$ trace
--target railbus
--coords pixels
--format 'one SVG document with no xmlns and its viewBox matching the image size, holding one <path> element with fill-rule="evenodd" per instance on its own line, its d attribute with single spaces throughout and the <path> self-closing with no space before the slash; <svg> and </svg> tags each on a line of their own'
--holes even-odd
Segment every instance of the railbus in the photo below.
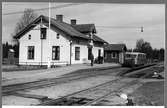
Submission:
<svg viewBox="0 0 167 108">
<path fill-rule="evenodd" d="M 126 52 L 125 55 L 125 59 L 123 65 L 124 66 L 132 66 L 130 67 L 142 65 L 146 64 L 146 54 L 145 53 L 135 52 Z"/>
</svg>

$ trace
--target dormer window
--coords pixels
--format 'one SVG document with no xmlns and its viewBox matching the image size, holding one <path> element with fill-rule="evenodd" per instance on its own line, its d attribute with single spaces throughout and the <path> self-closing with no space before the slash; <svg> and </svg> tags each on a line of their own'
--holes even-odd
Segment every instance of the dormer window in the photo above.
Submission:
<svg viewBox="0 0 167 108">
<path fill-rule="evenodd" d="M 48 28 L 41 28 L 41 39 L 46 39 L 47 29 Z"/>
<path fill-rule="evenodd" d="M 59 39 L 61 37 L 58 35 L 61 35 L 57 33 L 57 37 L 55 38 Z"/>
<path fill-rule="evenodd" d="M 30 40 L 31 39 L 31 35 L 28 35 L 28 39 Z"/>
</svg>

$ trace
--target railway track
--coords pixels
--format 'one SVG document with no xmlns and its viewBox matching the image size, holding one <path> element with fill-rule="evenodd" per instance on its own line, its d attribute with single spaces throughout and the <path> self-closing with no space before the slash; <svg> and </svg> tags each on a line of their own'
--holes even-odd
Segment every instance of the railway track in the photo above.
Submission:
<svg viewBox="0 0 167 108">
<path fill-rule="evenodd" d="M 33 82 L 29 82 L 21 84 L 16 84 L 12 85 L 2 86 L 2 95 L 4 96 L 14 94 L 18 91 L 22 90 L 31 89 L 36 89 L 46 87 L 52 86 L 57 84 L 64 83 L 71 81 L 73 81 L 86 78 L 90 77 L 94 77 L 100 75 L 112 74 L 113 73 L 108 73 L 108 70 L 107 72 L 103 71 L 105 72 L 92 72 L 88 74 L 88 72 L 77 74 L 70 75 L 70 74 L 66 76 L 63 76 L 59 78 L 55 78 L 42 80 Z M 114 69 L 113 71 L 115 70 L 116 71 L 120 70 L 121 71 L 125 69 L 126 68 L 112 68 Z M 101 70 L 102 69 L 98 70 L 101 71 Z M 106 70 L 105 68 L 104 70 Z"/>
<path fill-rule="evenodd" d="M 69 105 L 73 106 L 77 105 L 82 105 L 86 106 L 95 105 L 102 101 L 109 101 L 105 98 L 112 96 L 118 96 L 123 90 L 132 86 L 139 85 L 143 84 L 142 83 L 141 81 L 140 83 L 140 79 L 135 79 L 129 78 L 129 80 L 126 79 L 128 78 L 119 77 L 114 80 L 110 81 L 109 81 L 105 83 L 92 87 L 89 88 L 84 90 L 78 91 L 68 95 L 62 97 L 57 99 L 51 99 L 47 101 L 47 100 L 38 105 L 40 106 L 41 105 L 43 106 L 48 105 L 52 106 L 53 105 L 65 105 L 65 106 Z M 148 73 L 142 76 L 140 77 L 143 78 L 144 78 L 150 74 Z"/>
<path fill-rule="evenodd" d="M 53 99 L 48 101 L 47 100 L 43 102 L 40 104 L 38 105 L 40 106 L 51 105 L 49 106 L 56 105 L 87 105 L 92 105 L 96 104 L 101 101 L 105 99 L 107 97 L 113 95 L 118 95 L 121 91 L 122 90 L 129 87 L 134 85 L 139 84 L 139 81 L 135 79 L 131 79 L 127 80 L 127 78 L 125 81 L 125 78 L 120 77 L 116 79 L 99 85 L 83 90 L 79 91 L 76 92 L 62 97 L 57 99 Z M 113 87 L 114 85 L 114 89 Z"/>
<path fill-rule="evenodd" d="M 75 73 L 74 71 L 74 74 L 68 74 L 63 76 L 59 78 L 46 79 L 37 81 L 24 83 L 11 85 L 3 86 L 2 87 L 2 96 L 5 96 L 14 94 L 18 91 L 29 89 L 35 89 L 47 87 L 55 85 L 62 83 L 66 83 L 66 82 L 78 80 L 90 77 L 94 77 L 100 75 L 112 75 L 112 73 L 109 73 L 107 70 L 105 73 L 105 70 L 110 69 L 112 69 L 112 71 L 116 71 L 121 73 L 125 73 L 129 71 L 132 72 L 134 70 L 135 70 L 139 69 L 144 68 L 149 66 L 145 66 L 141 67 L 136 69 L 137 68 L 132 69 L 123 67 L 106 68 L 96 69 L 92 70 L 96 72 L 89 72 L 91 71 L 86 72 L 82 72 L 85 70 L 78 70 L 81 72 L 77 72 Z M 99 71 L 103 71 L 104 69 L 104 72 L 97 72 Z M 150 66 L 152 66 L 151 64 Z"/>
<path fill-rule="evenodd" d="M 78 80 L 90 77 L 94 77 L 100 75 L 111 75 L 113 74 L 108 71 L 102 71 L 104 69 L 99 70 L 101 71 L 103 72 L 96 72 L 98 70 L 95 70 L 95 72 L 83 72 L 79 73 L 69 74 L 62 76 L 61 78 L 47 79 L 39 81 L 26 83 L 24 84 L 19 84 L 7 86 L 3 86 L 2 89 L 3 96 L 10 95 L 22 96 L 22 97 L 38 99 L 40 100 L 41 104 L 38 105 L 44 105 L 42 106 L 48 105 L 52 106 L 53 105 L 72 105 L 70 106 L 77 105 L 85 105 L 83 106 L 98 105 L 99 103 L 103 103 L 103 101 L 108 101 L 108 103 L 112 103 L 107 100 L 109 96 L 109 98 L 116 96 L 118 97 L 118 96 L 124 89 L 129 88 L 132 86 L 137 86 L 143 83 L 139 80 L 142 78 L 144 78 L 150 74 L 150 72 L 141 75 L 140 78 L 140 79 L 134 78 L 129 78 L 120 76 L 113 80 L 108 82 L 103 83 L 99 85 L 92 87 L 79 91 L 73 93 L 62 97 L 61 98 L 53 99 L 49 98 L 46 96 L 42 96 L 26 94 L 17 92 L 18 91 L 30 89 L 37 89 L 39 88 L 51 86 L 62 83 L 66 83 L 66 82 Z M 149 67 L 151 68 L 155 66 L 153 65 L 149 65 L 151 66 L 145 66 L 138 68 L 132 69 L 128 69 L 123 67 L 119 68 L 115 68 L 111 70 L 114 71 L 118 71 L 118 70 L 125 74 L 126 72 L 129 74 L 136 73 L 136 71 L 139 71 L 141 74 L 144 70 L 146 71 Z M 121 72 L 118 72 L 116 75 Z"/>
</svg>

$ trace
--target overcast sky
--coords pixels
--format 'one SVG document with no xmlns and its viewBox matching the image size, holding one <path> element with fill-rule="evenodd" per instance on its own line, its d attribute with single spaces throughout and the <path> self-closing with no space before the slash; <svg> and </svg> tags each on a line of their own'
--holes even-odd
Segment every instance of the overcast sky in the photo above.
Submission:
<svg viewBox="0 0 167 108">
<path fill-rule="evenodd" d="M 97 31 L 97 35 L 102 38 L 108 42 L 112 44 L 119 43 L 124 43 L 126 44 L 128 48 L 134 48 L 136 43 L 136 40 L 142 38 L 146 41 L 150 42 L 153 48 L 164 48 L 165 46 L 165 5 L 163 4 L 109 4 L 105 4 L 99 3 L 101 4 L 91 3 L 84 3 L 77 5 L 72 5 L 67 7 L 54 9 L 51 10 L 51 16 L 54 17 L 58 14 L 62 14 L 64 15 L 64 19 L 63 20 L 68 23 L 70 23 L 70 19 L 77 19 L 77 23 L 79 24 L 88 23 L 94 23 L 96 27 Z M 48 3 L 29 3 L 9 2 L 7 3 L 3 3 L 2 6 L 3 11 L 2 12 L 2 32 L 3 36 L 2 37 L 2 41 L 4 42 L 8 41 L 11 42 L 11 33 L 13 33 L 16 24 L 23 13 L 10 14 L 6 15 L 4 14 L 9 13 L 24 11 L 25 8 L 30 8 L 35 9 L 46 8 L 48 7 Z M 48 10 L 46 9 L 47 10 L 35 11 L 38 15 L 42 14 L 48 16 Z M 53 3 L 52 2 L 51 7 L 57 7 L 57 6 L 69 4 L 70 3 Z M 141 32 L 140 26 L 144 26 L 144 32 Z M 109 28 L 105 28 L 109 26 L 112 26 Z"/>
</svg>

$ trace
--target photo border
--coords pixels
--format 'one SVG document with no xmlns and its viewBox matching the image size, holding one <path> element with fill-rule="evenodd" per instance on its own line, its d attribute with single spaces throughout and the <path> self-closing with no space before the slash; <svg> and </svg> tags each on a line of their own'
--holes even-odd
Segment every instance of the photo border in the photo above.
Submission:
<svg viewBox="0 0 167 108">
<path fill-rule="evenodd" d="M 1 3 L 1 12 L 0 10 L 1 15 L 0 22 L 1 26 L 0 33 L 1 33 L 0 40 L 1 40 L 0 51 L 1 55 L 0 53 L 0 65 L 1 63 L 0 68 L 1 73 L 0 76 L 2 81 L 2 65 L 1 67 L 2 63 L 2 2 L 66 2 L 83 3 L 87 2 L 85 3 L 115 3 L 130 4 L 165 4 L 165 41 L 164 39 L 165 43 L 165 67 L 164 65 L 165 69 L 164 71 L 165 73 L 165 83 L 164 90 L 165 88 L 164 93 L 165 95 L 164 106 L 167 106 L 166 102 L 165 104 L 166 96 L 165 91 L 167 91 L 167 87 L 166 89 L 167 85 L 166 81 L 167 73 L 166 74 L 167 66 L 167 37 L 166 26 L 167 28 L 166 24 L 167 26 L 166 17 L 167 13 L 166 8 L 166 2 L 167 4 L 166 0 L 2 0 Z M 2 96 L 2 91 L 1 93 L 2 88 L 0 86 L 0 95 Z M 2 98 L 1 99 L 1 104 L 2 102 Z"/>
</svg>

